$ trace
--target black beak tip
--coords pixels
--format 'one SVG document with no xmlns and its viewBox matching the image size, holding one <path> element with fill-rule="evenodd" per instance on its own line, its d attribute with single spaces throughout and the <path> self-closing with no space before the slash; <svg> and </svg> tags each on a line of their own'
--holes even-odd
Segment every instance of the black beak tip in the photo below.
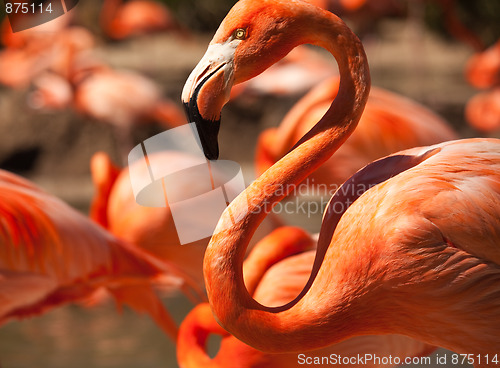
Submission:
<svg viewBox="0 0 500 368">
<path fill-rule="evenodd" d="M 209 160 L 217 160 L 219 156 L 218 138 L 218 134 L 220 127 L 220 119 L 215 121 L 213 120 L 204 119 L 199 112 L 196 104 L 192 99 L 189 103 L 184 103 L 185 112 L 190 123 L 194 122 L 195 124 L 200 143 L 205 156 Z"/>
<path fill-rule="evenodd" d="M 202 142 L 202 146 L 205 156 L 208 160 L 217 160 L 219 156 L 219 151 L 218 144 L 216 141 L 215 144 L 209 145 L 204 144 L 203 140 Z"/>
</svg>

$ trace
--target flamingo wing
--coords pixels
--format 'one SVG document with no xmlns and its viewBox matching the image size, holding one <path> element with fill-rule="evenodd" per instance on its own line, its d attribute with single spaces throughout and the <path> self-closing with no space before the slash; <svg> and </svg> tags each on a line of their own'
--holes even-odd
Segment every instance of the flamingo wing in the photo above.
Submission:
<svg viewBox="0 0 500 368">
<path fill-rule="evenodd" d="M 0 269 L 0 324 L 2 321 L 2 316 L 6 316 L 10 312 L 26 305 L 30 305 L 35 304 L 57 288 L 57 283 L 49 277 L 28 272 L 15 272 L 8 270 L 4 270 Z"/>
<path fill-rule="evenodd" d="M 385 222 L 397 220 L 401 213 L 419 216 L 441 232 L 445 243 L 500 265 L 500 218 L 497 214 L 500 203 L 500 153 L 495 140 L 483 139 L 471 139 L 464 141 L 453 141 L 426 147 L 405 150 L 376 161 L 357 172 L 339 188 L 332 198 L 324 218 L 324 227 L 337 224 L 351 205 L 364 205 L 363 213 L 368 213 L 368 203 L 374 203 L 372 216 Z M 344 203 L 342 212 L 333 210 L 334 203 Z M 492 236 L 483 238 L 486 233 Z"/>
</svg>

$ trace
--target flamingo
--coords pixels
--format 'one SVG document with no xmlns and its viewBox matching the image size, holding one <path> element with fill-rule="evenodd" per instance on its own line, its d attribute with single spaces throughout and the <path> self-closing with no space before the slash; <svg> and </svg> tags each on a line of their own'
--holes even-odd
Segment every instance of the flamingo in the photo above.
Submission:
<svg viewBox="0 0 500 368">
<path fill-rule="evenodd" d="M 66 28 L 54 34 L 41 33 L 47 37 L 41 37 L 38 33 L 26 38 L 25 43 L 18 47 L 8 47 L 0 52 L 0 68 L 4 71 L 0 76 L 0 83 L 1 83 L 13 88 L 20 88 L 28 86 L 30 82 L 45 72 L 55 73 L 62 76 L 67 79 L 72 66 L 79 55 L 90 50 L 94 45 L 94 38 L 90 32 L 84 28 L 75 26 Z"/>
<path fill-rule="evenodd" d="M 123 0 L 105 0 L 101 11 L 100 22 L 102 29 L 109 38 L 117 40 L 122 40 L 133 36 L 172 29 L 178 29 L 179 27 L 169 9 L 157 2 L 149 0 L 134 0 L 123 3 Z"/>
<path fill-rule="evenodd" d="M 165 287 L 167 282 L 174 289 L 184 282 L 184 273 L 173 266 L 158 262 L 147 254 L 118 239 L 58 199 L 44 192 L 32 183 L 7 171 L 0 171 L 0 278 L 0 325 L 10 320 L 38 315 L 60 305 L 89 298 L 104 288 L 114 297 L 119 306 L 126 304 L 138 312 L 145 312 L 175 341 L 177 334 L 177 327 L 153 289 L 154 284 L 161 281 Z"/>
<path fill-rule="evenodd" d="M 32 42 L 45 43 L 50 43 L 51 37 L 55 36 L 68 27 L 72 20 L 73 20 L 74 12 L 66 12 L 65 14 L 46 22 L 37 25 L 36 24 L 45 20 L 43 14 L 41 16 L 42 19 L 36 19 L 40 17 L 38 11 L 36 14 L 30 13 L 24 13 L 21 11 L 17 13 L 10 13 L 8 17 L 5 17 L 0 26 L 0 39 L 3 45 L 9 48 L 21 48 Z M 36 25 L 32 27 L 19 31 L 13 32 L 11 19 L 15 23 L 23 23 Z"/>
<path fill-rule="evenodd" d="M 484 51 L 476 53 L 468 60 L 465 71 L 467 81 L 473 86 L 479 89 L 487 89 L 500 84 L 500 38 L 497 42 Z"/>
<path fill-rule="evenodd" d="M 35 89 L 30 93 L 28 101 L 33 108 L 46 109 L 61 109 L 69 106 L 74 108 L 77 112 L 96 121 L 110 124 L 114 129 L 119 151 L 125 161 L 128 154 L 133 145 L 133 127 L 137 125 L 157 123 L 168 128 L 176 127 L 185 123 L 185 117 L 180 107 L 172 101 L 164 97 L 160 88 L 154 81 L 134 71 L 113 69 L 88 55 L 82 55 L 71 63 L 67 75 L 50 72 L 42 74 L 33 81 Z"/>
<path fill-rule="evenodd" d="M 94 70 L 76 83 L 75 98 L 75 108 L 79 111 L 96 119 L 104 121 L 123 129 L 127 126 L 143 122 L 156 121 L 164 124 L 169 128 L 185 124 L 185 118 L 181 110 L 172 102 L 163 98 L 159 86 L 151 80 L 137 73 L 126 70 L 116 70 L 103 66 Z"/>
<path fill-rule="evenodd" d="M 85 76 L 76 74 L 79 79 L 75 82 L 74 103 L 75 109 L 79 112 L 94 119 L 110 124 L 114 127 L 121 154 L 125 159 L 133 146 L 132 135 L 133 126 L 139 124 L 157 122 L 169 128 L 185 124 L 185 117 L 180 108 L 173 102 L 163 97 L 159 86 L 153 81 L 146 77 L 132 71 L 124 70 L 116 70 L 103 66 L 87 72 Z"/>
<path fill-rule="evenodd" d="M 500 84 L 499 86 L 490 90 L 478 93 L 467 102 L 465 112 L 465 116 L 470 125 L 482 132 L 493 132 L 500 129 Z"/>
<path fill-rule="evenodd" d="M 258 303 L 269 306 L 279 306 L 292 300 L 298 294 L 306 283 L 314 261 L 313 240 L 304 230 L 294 227 L 280 227 L 257 243 L 243 264 L 245 285 Z M 184 368 L 197 367 L 232 367 L 237 366 L 241 368 L 260 367 L 301 367 L 298 354 L 275 354 L 265 353 L 248 346 L 229 334 L 218 325 L 212 314 L 208 302 L 197 305 L 186 317 L 179 328 L 177 351 L 179 365 Z M 393 361 L 399 360 L 403 363 L 407 357 L 430 354 L 434 348 L 422 342 L 399 335 L 382 335 L 380 336 L 358 336 L 326 348 L 311 352 L 308 356 L 338 356 L 351 358 L 360 355 L 371 354 L 375 356 L 393 357 Z M 205 344 L 208 336 L 215 333 L 223 336 L 220 349 L 212 360 L 205 351 Z M 367 361 L 364 366 L 372 367 L 391 366 L 378 361 Z"/>
<path fill-rule="evenodd" d="M 159 261 L 176 264 L 199 288 L 204 288 L 204 282 L 202 273 L 203 255 L 209 239 L 204 239 L 185 245 L 181 246 L 171 212 L 169 207 L 148 207 L 139 205 L 134 196 L 131 184 L 128 167 L 123 170 L 113 163 L 108 155 L 103 152 L 98 152 L 91 158 L 91 172 L 96 192 L 91 204 L 90 217 L 115 236 L 129 243 L 153 256 Z M 154 157 L 155 162 L 174 163 L 189 163 L 189 158 L 181 153 L 173 151 L 158 152 Z M 198 185 L 195 180 L 192 185 Z"/>
<path fill-rule="evenodd" d="M 467 103 L 465 111 L 466 118 L 470 125 L 483 132 L 492 132 L 500 129 L 500 39 L 496 43 L 481 53 L 477 53 L 470 58 L 467 64 L 465 73 L 467 79 L 471 85 L 479 89 L 488 89 L 479 93 L 471 98 Z"/>
<path fill-rule="evenodd" d="M 310 181 L 319 187 L 332 186 L 336 188 L 357 171 L 374 160 L 404 149 L 456 139 L 457 135 L 442 118 L 423 106 L 404 97 L 380 88 L 372 88 L 364 112 L 356 129 L 353 133 L 332 157 L 309 177 Z M 261 174 L 288 152 L 292 147 L 316 122 L 327 110 L 331 102 L 337 94 L 339 85 L 339 77 L 333 77 L 318 85 L 298 102 L 285 117 L 279 127 L 268 129 L 260 135 L 256 151 L 256 163 L 257 175 Z"/>
<path fill-rule="evenodd" d="M 475 354 L 474 366 L 498 366 L 496 362 L 476 359 L 497 352 L 500 336 L 500 295 L 498 286 L 500 282 L 500 141 L 493 139 L 471 139 L 454 141 L 402 151 L 370 164 L 349 179 L 335 194 L 325 212 L 311 276 L 302 292 L 291 302 L 279 307 L 264 306 L 253 299 L 244 285 L 242 263 L 248 242 L 268 211 L 296 185 L 329 158 L 354 130 L 368 98 L 370 82 L 368 63 L 361 42 L 337 16 L 303 1 L 265 0 L 259 2 L 240 0 L 230 11 L 219 27 L 204 56 L 188 78 L 182 94 L 190 120 L 196 122 L 205 154 L 210 160 L 218 157 L 217 133 L 220 126 L 220 112 L 228 97 L 231 86 L 253 77 L 281 58 L 298 44 L 311 43 L 327 49 L 338 61 L 341 82 L 337 96 L 324 116 L 294 147 L 290 152 L 258 178 L 230 204 L 223 214 L 205 253 L 204 274 L 208 299 L 215 317 L 228 332 L 252 347 L 267 352 L 295 352 L 322 348 L 358 335 L 375 334 L 400 334 L 457 352 Z M 338 204 L 344 205 L 344 211 L 335 211 Z"/>
<path fill-rule="evenodd" d="M 139 205 L 134 196 L 130 179 L 130 166 L 122 169 L 113 163 L 109 155 L 103 152 L 96 152 L 91 159 L 91 172 L 95 190 L 95 194 L 91 204 L 90 213 L 90 218 L 102 226 L 115 236 L 139 248 L 159 260 L 175 264 L 189 276 L 189 285 L 195 285 L 199 289 L 204 289 L 204 281 L 202 272 L 204 251 L 209 241 L 208 237 L 188 244 L 181 245 L 173 219 L 170 207 L 150 207 Z M 161 151 L 150 156 L 155 162 L 182 167 L 186 167 L 195 162 L 192 157 L 177 151 Z M 192 178 L 189 185 L 193 188 L 203 188 L 203 178 L 196 180 Z M 133 164 L 134 172 L 138 172 L 136 167 L 146 169 L 143 165 Z M 272 228 L 272 223 L 264 227 L 264 233 Z M 149 172 L 142 173 L 148 178 Z"/>
</svg>

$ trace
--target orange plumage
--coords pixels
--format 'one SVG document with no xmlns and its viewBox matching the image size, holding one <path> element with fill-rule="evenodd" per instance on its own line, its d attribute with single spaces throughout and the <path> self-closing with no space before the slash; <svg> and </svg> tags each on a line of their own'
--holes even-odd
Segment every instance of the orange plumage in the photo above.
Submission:
<svg viewBox="0 0 500 368">
<path fill-rule="evenodd" d="M 277 229 L 257 243 L 250 253 L 243 265 L 245 285 L 254 298 L 260 303 L 270 307 L 283 305 L 293 300 L 300 292 L 306 283 L 314 261 L 314 242 L 308 234 L 299 228 L 283 227 Z M 232 367 L 237 366 L 241 368 L 260 367 L 303 367 L 297 353 L 285 354 L 275 354 L 265 353 L 248 346 L 229 334 L 218 325 L 213 316 L 208 303 L 204 303 L 195 307 L 186 317 L 180 326 L 177 351 L 179 365 L 184 368 L 197 367 Z M 307 353 L 307 357 L 345 357 L 350 359 L 371 354 L 375 356 L 392 357 L 404 362 L 406 357 L 429 354 L 434 348 L 424 343 L 399 335 L 383 335 L 379 336 L 358 336 L 337 344 Z M 210 334 L 222 335 L 222 341 L 219 350 L 214 358 L 210 358 L 205 350 L 205 343 Z M 383 367 L 393 365 L 367 361 L 363 366 Z M 356 364 L 342 364 L 349 366 L 359 366 Z"/>
<path fill-rule="evenodd" d="M 358 170 L 372 161 L 403 149 L 456 139 L 457 135 L 443 119 L 425 107 L 411 100 L 380 88 L 372 88 L 362 116 L 355 131 L 329 160 L 308 177 L 310 185 L 325 186 L 335 189 Z M 333 77 L 318 85 L 298 102 L 285 117 L 279 127 L 266 130 L 260 135 L 256 150 L 256 165 L 257 175 L 261 174 L 285 155 L 302 136 L 310 130 L 326 111 L 337 94 L 339 85 L 339 77 Z"/>
<path fill-rule="evenodd" d="M 158 279 L 176 286 L 182 282 L 183 272 L 173 266 L 158 262 L 145 253 L 133 248 L 123 241 L 118 239 L 58 199 L 44 192 L 33 184 L 11 173 L 0 171 L 0 298 L 0 324 L 14 318 L 22 318 L 36 315 L 63 304 L 87 298 L 102 287 L 111 293 L 119 304 L 126 304 L 139 312 L 148 313 L 168 335 L 175 339 L 177 329 L 175 324 L 152 288 Z"/>
</svg>

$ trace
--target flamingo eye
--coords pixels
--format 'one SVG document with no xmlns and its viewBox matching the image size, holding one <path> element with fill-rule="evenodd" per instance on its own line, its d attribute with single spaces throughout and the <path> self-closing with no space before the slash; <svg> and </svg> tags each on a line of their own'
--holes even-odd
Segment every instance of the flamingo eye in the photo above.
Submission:
<svg viewBox="0 0 500 368">
<path fill-rule="evenodd" d="M 234 38 L 238 39 L 239 40 L 244 40 L 246 37 L 246 29 L 242 28 L 239 28 L 235 30 L 233 34 Z"/>
</svg>

